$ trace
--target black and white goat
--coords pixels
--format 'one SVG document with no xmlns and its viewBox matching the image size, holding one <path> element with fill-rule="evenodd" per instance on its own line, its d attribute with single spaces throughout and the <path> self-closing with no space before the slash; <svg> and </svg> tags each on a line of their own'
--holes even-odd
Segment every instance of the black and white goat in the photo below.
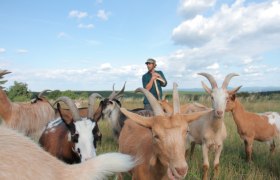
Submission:
<svg viewBox="0 0 280 180">
<path fill-rule="evenodd" d="M 88 112 L 87 117 L 81 117 L 77 108 L 73 101 L 69 98 L 64 96 L 57 99 L 56 102 L 63 101 L 69 108 L 70 113 L 71 111 L 71 116 L 66 113 L 61 111 L 60 103 L 57 104 L 59 113 L 61 117 L 48 123 L 39 141 L 42 147 L 47 151 L 58 158 L 69 164 L 82 162 L 86 160 L 90 159 L 96 156 L 96 142 L 99 138 L 99 131 L 98 126 L 96 121 L 92 118 L 94 113 L 93 108 L 93 103 L 97 94 L 92 96 L 92 102 L 89 102 Z"/>
<path fill-rule="evenodd" d="M 117 141 L 122 128 L 124 124 L 124 121 L 128 118 L 120 111 L 121 105 L 120 99 L 123 95 L 125 87 L 125 83 L 123 87 L 119 92 L 115 92 L 114 87 L 113 85 L 113 90 L 109 97 L 104 99 L 101 102 L 100 100 L 99 108 L 103 110 L 102 111 L 103 118 L 108 120 L 109 121 L 112 128 L 112 131 L 114 139 Z M 139 114 L 143 116 L 153 116 L 153 112 L 151 111 L 140 108 L 136 108 L 138 109 L 128 110 L 130 111 Z"/>
</svg>

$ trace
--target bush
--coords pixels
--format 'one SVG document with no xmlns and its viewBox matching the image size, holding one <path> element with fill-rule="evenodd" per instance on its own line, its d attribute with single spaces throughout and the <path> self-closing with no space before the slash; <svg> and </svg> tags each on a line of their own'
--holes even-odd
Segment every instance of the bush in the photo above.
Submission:
<svg viewBox="0 0 280 180">
<path fill-rule="evenodd" d="M 15 81 L 13 86 L 10 87 L 7 93 L 8 96 L 11 101 L 15 101 L 20 102 L 31 100 L 30 99 L 32 95 L 32 94 L 28 89 L 28 85 L 25 83 L 23 83 Z"/>
</svg>

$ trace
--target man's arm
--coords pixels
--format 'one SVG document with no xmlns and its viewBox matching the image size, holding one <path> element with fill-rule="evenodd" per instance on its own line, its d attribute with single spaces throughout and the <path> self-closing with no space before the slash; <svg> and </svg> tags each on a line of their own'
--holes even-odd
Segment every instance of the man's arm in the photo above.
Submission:
<svg viewBox="0 0 280 180">
<path fill-rule="evenodd" d="M 155 79 L 159 78 L 158 77 L 157 72 L 155 75 L 154 73 L 150 79 L 146 78 L 148 77 L 142 76 L 142 83 L 144 88 L 150 91 L 150 90 L 152 87 Z"/>
<path fill-rule="evenodd" d="M 167 85 L 167 81 L 163 73 L 161 72 L 163 71 L 159 71 L 158 74 L 160 75 L 160 79 L 162 80 L 159 80 L 162 87 L 165 87 Z"/>
</svg>

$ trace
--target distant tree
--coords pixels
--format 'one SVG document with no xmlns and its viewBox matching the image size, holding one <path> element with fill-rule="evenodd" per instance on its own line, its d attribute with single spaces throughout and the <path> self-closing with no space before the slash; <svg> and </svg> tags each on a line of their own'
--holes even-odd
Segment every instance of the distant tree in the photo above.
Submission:
<svg viewBox="0 0 280 180">
<path fill-rule="evenodd" d="M 9 96 L 10 100 L 18 102 L 21 102 L 30 100 L 30 99 L 32 95 L 32 94 L 28 89 L 28 85 L 25 83 L 14 81 L 14 85 L 12 85 L 9 89 L 7 93 L 8 93 L 8 98 Z"/>
<path fill-rule="evenodd" d="M 76 93 L 70 90 L 65 90 L 67 91 L 62 92 L 62 96 L 66 96 L 72 99 L 76 99 L 78 97 Z"/>
<path fill-rule="evenodd" d="M 49 92 L 47 96 L 50 100 L 51 99 L 55 100 L 59 97 L 62 96 L 62 92 L 59 90 L 56 90 Z"/>
<path fill-rule="evenodd" d="M 89 93 L 85 92 L 82 92 L 79 96 L 79 98 L 86 99 L 88 99 Z"/>
</svg>

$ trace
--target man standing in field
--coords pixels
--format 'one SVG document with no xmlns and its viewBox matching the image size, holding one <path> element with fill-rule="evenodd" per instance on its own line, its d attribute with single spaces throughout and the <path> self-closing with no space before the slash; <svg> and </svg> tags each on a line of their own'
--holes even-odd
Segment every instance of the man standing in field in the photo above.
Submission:
<svg viewBox="0 0 280 180">
<path fill-rule="evenodd" d="M 156 99 L 161 100 L 162 96 L 162 87 L 165 87 L 167 84 L 167 80 L 166 80 L 162 71 L 156 71 L 155 69 L 157 65 L 156 62 L 156 60 L 149 58 L 145 63 L 147 66 L 148 72 L 143 75 L 142 78 L 142 83 L 144 88 L 148 90 L 153 94 Z M 152 110 L 151 106 L 149 103 L 149 102 L 145 96 L 144 98 L 144 108 L 148 110 Z"/>
</svg>

